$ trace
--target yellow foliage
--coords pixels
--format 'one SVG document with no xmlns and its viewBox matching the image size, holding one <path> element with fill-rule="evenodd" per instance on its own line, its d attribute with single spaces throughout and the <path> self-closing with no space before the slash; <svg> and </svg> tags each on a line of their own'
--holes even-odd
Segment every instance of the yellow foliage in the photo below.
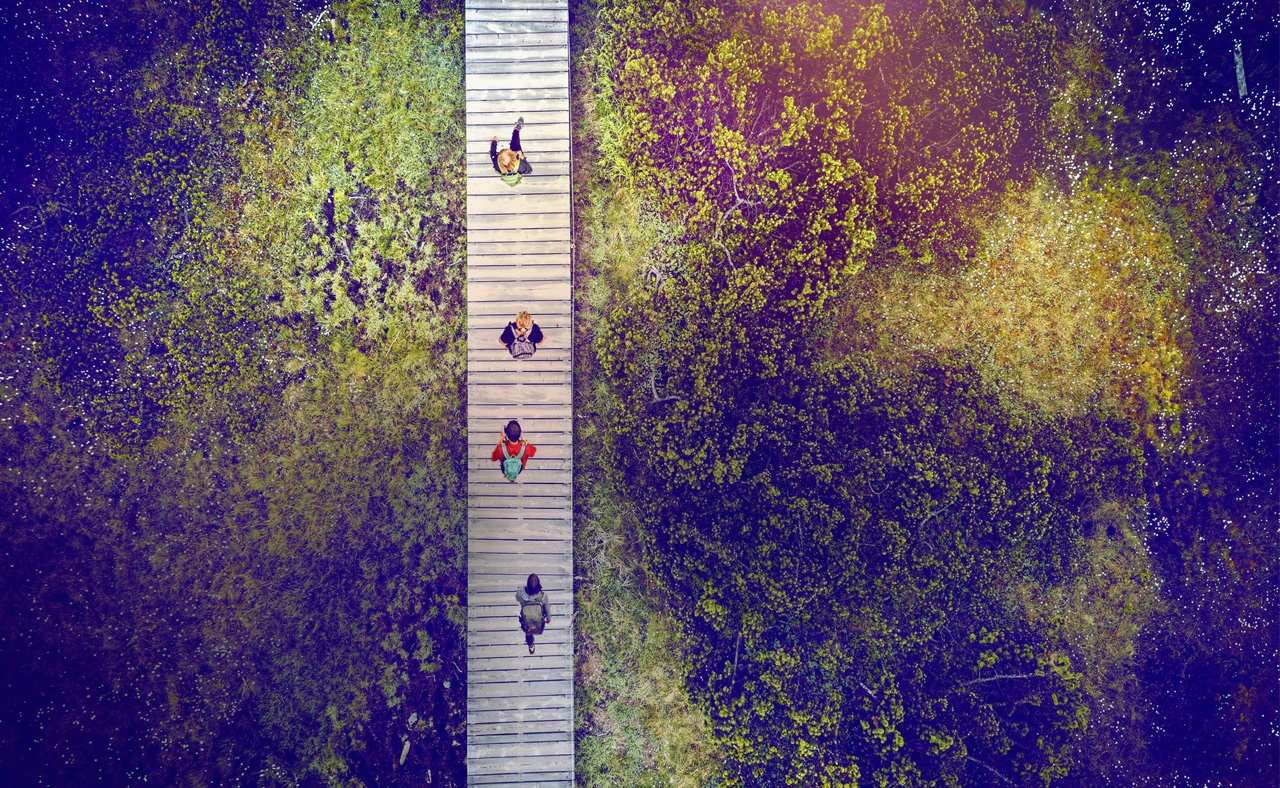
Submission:
<svg viewBox="0 0 1280 788">
<path fill-rule="evenodd" d="M 984 231 L 975 261 L 961 273 L 920 275 L 904 268 L 868 277 L 853 298 L 854 319 L 871 330 L 873 349 L 891 356 L 901 351 L 960 352 L 1002 393 L 1056 414 L 1077 415 L 1095 407 L 1118 408 L 1138 418 L 1176 420 L 1186 359 L 1179 343 L 1185 324 L 1183 298 L 1188 278 L 1165 231 L 1144 199 L 1117 183 L 1065 195 L 1041 183 L 1025 193 L 1011 194 Z"/>
</svg>

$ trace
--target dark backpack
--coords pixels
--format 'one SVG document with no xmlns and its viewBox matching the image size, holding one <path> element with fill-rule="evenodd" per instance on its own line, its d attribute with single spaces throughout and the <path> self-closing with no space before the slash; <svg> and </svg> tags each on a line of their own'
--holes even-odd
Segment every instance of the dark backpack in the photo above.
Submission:
<svg viewBox="0 0 1280 788">
<path fill-rule="evenodd" d="M 528 634 L 543 634 L 545 623 L 542 603 L 536 600 L 532 600 L 522 604 L 520 614 L 522 629 Z"/>
<path fill-rule="evenodd" d="M 514 482 L 524 467 L 522 460 L 526 451 L 527 441 L 522 440 L 519 452 L 512 457 L 507 448 L 505 439 L 501 445 L 504 458 L 502 465 L 502 471 L 507 479 Z"/>
<path fill-rule="evenodd" d="M 520 359 L 532 357 L 536 351 L 536 344 L 531 340 L 532 332 L 522 337 L 516 336 L 510 347 L 510 352 L 513 358 Z"/>
</svg>

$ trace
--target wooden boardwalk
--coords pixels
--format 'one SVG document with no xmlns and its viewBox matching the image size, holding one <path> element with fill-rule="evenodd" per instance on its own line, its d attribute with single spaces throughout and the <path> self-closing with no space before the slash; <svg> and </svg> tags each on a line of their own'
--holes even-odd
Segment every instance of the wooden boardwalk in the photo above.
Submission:
<svg viewBox="0 0 1280 788">
<path fill-rule="evenodd" d="M 466 45 L 468 268 L 468 713 L 467 768 L 469 785 L 571 786 L 574 780 L 572 584 L 572 307 L 571 298 L 568 13 L 566 0 L 466 0 Z M 550 601 L 552 621 L 529 656 L 519 625 L 514 595 L 530 572 L 537 572 Z M 507 483 L 490 457 L 503 425 L 514 417 L 538 452 L 515 485 Z M 487 153 L 492 134 L 505 146 L 516 118 L 525 118 L 521 144 L 534 171 L 514 188 L 499 180 Z M 547 337 L 532 360 L 514 361 L 497 339 L 505 325 L 523 308 L 531 312 Z"/>
</svg>

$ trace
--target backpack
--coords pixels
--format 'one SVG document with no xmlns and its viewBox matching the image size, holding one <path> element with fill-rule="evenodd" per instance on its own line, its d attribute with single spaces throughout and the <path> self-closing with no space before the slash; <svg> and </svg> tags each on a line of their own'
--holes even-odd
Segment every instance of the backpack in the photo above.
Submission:
<svg viewBox="0 0 1280 788">
<path fill-rule="evenodd" d="M 520 614 L 522 629 L 528 634 L 543 634 L 545 623 L 542 604 L 535 599 L 522 604 Z"/>
<path fill-rule="evenodd" d="M 531 357 L 536 351 L 536 344 L 531 340 L 532 332 L 523 337 L 516 336 L 510 347 L 510 352 L 513 358 L 520 359 Z"/>
<path fill-rule="evenodd" d="M 519 452 L 514 456 L 510 455 L 505 440 L 504 440 L 501 447 L 504 458 L 502 465 L 502 471 L 507 480 L 514 482 L 523 468 L 523 464 L 522 459 L 525 453 L 527 441 L 522 440 Z"/>
</svg>

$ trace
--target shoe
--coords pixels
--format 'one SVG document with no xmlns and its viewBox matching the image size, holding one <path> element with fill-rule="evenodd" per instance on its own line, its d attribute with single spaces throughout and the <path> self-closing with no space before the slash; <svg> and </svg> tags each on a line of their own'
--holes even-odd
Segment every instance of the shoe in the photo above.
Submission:
<svg viewBox="0 0 1280 788">
<path fill-rule="evenodd" d="M 517 130 L 521 130 L 524 125 L 524 121 L 523 117 L 519 117 L 516 122 L 515 127 Z"/>
<path fill-rule="evenodd" d="M 535 645 L 531 643 L 528 647 L 529 654 L 531 654 L 531 655 L 535 653 Z"/>
</svg>

